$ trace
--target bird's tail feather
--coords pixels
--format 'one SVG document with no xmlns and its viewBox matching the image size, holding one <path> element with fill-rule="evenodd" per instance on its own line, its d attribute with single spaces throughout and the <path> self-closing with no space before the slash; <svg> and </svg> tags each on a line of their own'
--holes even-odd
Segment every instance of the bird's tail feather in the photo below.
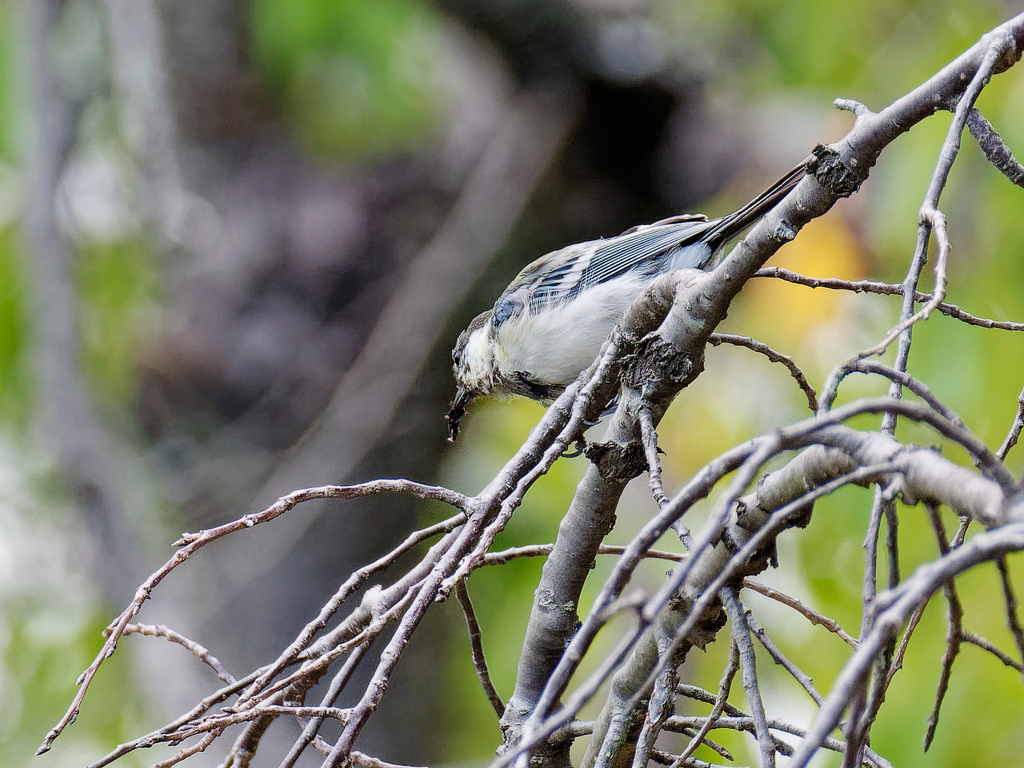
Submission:
<svg viewBox="0 0 1024 768">
<path fill-rule="evenodd" d="M 800 181 L 806 173 L 806 161 L 794 168 L 755 198 L 731 214 L 711 222 L 711 227 L 703 233 L 701 240 L 710 246 L 712 252 L 716 252 L 720 247 L 743 231 L 775 207 Z"/>
</svg>

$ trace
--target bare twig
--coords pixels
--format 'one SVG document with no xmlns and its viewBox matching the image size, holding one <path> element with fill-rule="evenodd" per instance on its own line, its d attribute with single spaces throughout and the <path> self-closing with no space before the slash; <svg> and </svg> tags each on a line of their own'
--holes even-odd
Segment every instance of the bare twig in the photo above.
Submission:
<svg viewBox="0 0 1024 768">
<path fill-rule="evenodd" d="M 254 680 L 262 670 L 256 670 L 245 678 L 212 694 L 201 701 L 189 711 L 175 720 L 159 729 L 139 738 L 121 745 L 96 762 L 90 764 L 87 768 L 102 768 L 114 762 L 130 752 L 164 742 L 174 743 L 175 739 L 168 734 L 177 733 L 179 729 L 200 718 L 214 706 L 225 701 Z"/>
<path fill-rule="evenodd" d="M 361 766 L 365 768 L 411 768 L 410 766 L 400 765 L 384 761 L 364 754 L 354 750 L 351 754 L 353 764 Z"/>
<path fill-rule="evenodd" d="M 651 759 L 655 762 L 661 765 L 672 765 L 675 761 L 675 757 L 669 753 L 656 749 L 651 751 Z M 726 768 L 726 766 L 711 763 L 691 757 L 684 761 L 683 768 Z M 730 755 L 726 760 L 733 760 Z M 736 768 L 730 764 L 729 768 Z"/>
<path fill-rule="evenodd" d="M 674 710 L 674 685 L 676 677 L 674 665 L 667 665 L 662 675 L 658 678 L 650 695 L 647 707 L 647 715 L 635 740 L 632 768 L 646 768 L 665 720 Z M 663 641 L 659 644 L 664 647 L 668 645 Z M 597 767 L 605 764 L 598 762 Z"/>
<path fill-rule="evenodd" d="M 822 626 L 839 637 L 852 648 L 857 649 L 857 640 L 846 632 L 836 621 L 825 616 L 805 605 L 797 599 L 784 594 L 768 586 L 755 581 L 747 577 L 743 583 L 744 587 L 748 588 L 764 596 L 777 601 L 795 610 L 804 616 L 813 624 Z"/>
<path fill-rule="evenodd" d="M 174 555 L 138 588 L 131 603 L 106 630 L 106 641 L 94 660 L 78 679 L 79 690 L 65 714 L 48 734 L 38 749 L 37 755 L 48 751 L 54 740 L 77 716 L 79 709 L 91 683 L 103 662 L 112 655 L 125 628 L 137 614 L 156 586 L 169 574 L 203 546 L 232 533 L 272 520 L 303 502 L 313 499 L 336 498 L 352 498 L 386 492 L 408 492 L 425 499 L 437 499 L 462 509 L 468 505 L 464 495 L 443 488 L 427 486 L 402 480 L 394 481 L 376 481 L 353 486 L 328 486 L 300 490 L 283 497 L 263 511 L 246 515 L 233 522 L 197 533 L 185 533 L 175 544 L 178 548 Z"/>
<path fill-rule="evenodd" d="M 904 288 L 903 284 L 891 284 L 865 280 L 855 281 L 836 278 L 819 278 L 802 275 L 779 266 L 770 266 L 758 270 L 754 277 L 775 278 L 812 288 L 818 288 L 884 295 L 904 295 Z M 1024 323 L 1019 323 L 980 318 L 966 312 L 956 305 L 940 301 L 935 307 L 935 311 L 967 324 L 987 329 L 994 329 L 1020 332 L 1024 331 Z M 927 303 L 933 301 L 934 295 L 918 291 L 914 291 L 914 303 Z"/>
<path fill-rule="evenodd" d="M 895 368 L 905 372 L 911 338 L 909 331 L 915 323 L 926 318 L 945 297 L 946 281 L 946 264 L 950 248 L 945 217 L 938 209 L 939 200 L 960 147 L 962 135 L 975 102 L 996 68 L 1014 44 L 1009 35 L 993 34 L 982 42 L 982 57 L 968 85 L 956 99 L 956 108 L 920 213 L 919 237 L 911 268 L 904 283 L 904 303 L 900 322 L 878 345 L 858 355 L 862 359 L 883 352 L 895 338 L 902 337 Z M 937 247 L 935 269 L 935 287 L 933 296 L 917 313 L 913 312 L 913 301 L 920 273 L 926 260 L 929 240 L 933 231 L 936 237 Z"/>
<path fill-rule="evenodd" d="M 962 636 L 963 642 L 974 645 L 990 653 L 1000 660 L 1005 665 L 1024 675 L 1024 664 L 1014 659 L 985 638 L 975 633 L 965 631 Z"/>
<path fill-rule="evenodd" d="M 550 544 L 516 547 L 493 553 L 489 553 L 479 562 L 480 566 L 502 565 L 519 558 L 545 556 L 550 554 L 554 546 Z M 685 559 L 688 555 L 652 549 L 643 554 L 644 558 L 667 560 L 673 562 L 679 562 Z M 624 555 L 628 549 L 623 546 L 611 545 L 601 545 L 597 554 L 606 555 Z"/>
<path fill-rule="evenodd" d="M 751 630 L 761 643 L 772 658 L 775 664 L 784 668 L 819 707 L 824 699 L 813 684 L 811 678 L 796 666 L 792 661 L 787 658 L 769 637 L 767 633 L 748 611 L 747 622 Z"/>
<path fill-rule="evenodd" d="M 709 338 L 709 343 L 714 346 L 722 344 L 729 344 L 749 349 L 765 356 L 772 362 L 783 364 L 806 397 L 810 411 L 815 414 L 818 410 L 818 404 L 815 390 L 793 358 L 776 351 L 766 344 L 748 337 L 731 334 L 713 333 Z"/>
<path fill-rule="evenodd" d="M 732 627 L 733 642 L 739 653 L 741 664 L 743 686 L 750 708 L 759 749 L 761 766 L 774 767 L 775 761 L 776 743 L 770 732 L 757 678 L 754 648 L 750 638 L 750 629 L 746 621 L 746 610 L 731 589 L 722 589 L 720 596 Z"/>
<path fill-rule="evenodd" d="M 485 659 L 482 642 L 482 633 L 465 581 L 459 581 L 456 586 L 456 594 L 465 616 L 470 644 L 472 660 L 481 686 L 499 719 L 505 711 L 505 705 L 492 683 Z"/>
<path fill-rule="evenodd" d="M 1000 460 L 1004 460 L 1011 449 L 1016 445 L 1024 425 L 1024 390 L 1023 388 L 1018 398 L 1018 409 L 1010 429 L 1000 448 L 997 450 L 996 455 Z"/>
<path fill-rule="evenodd" d="M 713 709 L 699 729 L 692 737 L 687 746 L 672 765 L 672 768 L 680 768 L 699 746 L 703 743 L 705 737 L 715 725 L 725 708 L 735 675 L 740 666 L 740 659 L 737 645 L 732 643 L 729 659 L 719 685 L 719 690 L 714 699 Z"/>
<path fill-rule="evenodd" d="M 1018 186 L 1024 187 L 1024 166 L 1017 160 L 990 123 L 984 117 L 977 108 L 972 108 L 967 119 L 967 126 L 973 136 L 989 161 L 1012 182 Z"/>
<path fill-rule="evenodd" d="M 213 670 L 222 681 L 229 685 L 233 684 L 237 681 L 229 674 L 218 659 L 209 653 L 208 649 L 196 642 L 174 631 L 163 625 L 137 624 L 127 624 L 123 631 L 123 635 L 138 634 L 146 636 L 161 637 L 184 647 Z"/>
<path fill-rule="evenodd" d="M 746 716 L 734 716 L 716 718 L 713 729 L 725 729 L 754 732 L 755 726 L 754 718 Z M 711 718 L 677 716 L 670 719 L 666 724 L 666 730 L 679 731 L 689 728 L 702 727 Z M 771 719 L 767 721 L 768 728 L 801 737 L 806 736 L 806 730 L 791 723 L 777 719 Z M 845 753 L 846 745 L 838 739 L 828 738 L 822 744 L 824 748 L 840 753 Z M 865 758 L 863 764 L 869 766 L 889 766 L 888 762 L 880 759 L 875 761 Z"/>
<path fill-rule="evenodd" d="M 292 768 L 303 752 L 311 743 L 324 754 L 330 754 L 330 747 L 324 743 L 318 732 L 326 718 L 322 716 L 315 716 L 306 720 L 302 733 L 295 741 L 281 764 L 280 768 Z M 325 709 L 332 706 L 350 679 L 356 667 L 370 646 L 370 642 L 365 642 L 352 651 L 342 667 L 333 678 L 327 692 L 322 698 L 320 706 Z"/>
<path fill-rule="evenodd" d="M 427 528 L 413 532 L 397 547 L 376 561 L 360 569 L 351 575 L 325 604 L 316 619 L 306 625 L 298 637 L 261 676 L 245 694 L 243 698 L 250 697 L 260 690 L 299 654 L 305 651 L 316 634 L 325 628 L 327 623 L 341 605 L 347 599 L 374 574 L 387 567 L 405 553 L 422 542 L 442 533 L 448 534 L 464 522 L 466 518 L 464 513 Z M 403 591 L 418 579 L 418 575 L 411 571 L 405 578 L 394 585 L 376 607 L 379 611 L 383 604 L 396 602 Z M 337 642 L 337 631 L 348 631 L 340 627 L 322 640 L 327 645 Z"/>
<path fill-rule="evenodd" d="M 951 578 L 978 564 L 1010 552 L 1024 549 L 1024 523 L 1011 523 L 1000 528 L 980 533 L 944 557 L 922 566 L 896 589 L 879 596 L 877 601 L 878 611 L 870 633 L 861 638 L 859 647 L 836 680 L 805 740 L 798 748 L 791 764 L 793 768 L 804 768 L 818 747 L 836 725 L 850 701 L 851 692 L 882 652 L 885 645 L 922 602 L 926 601 L 932 594 Z"/>
<path fill-rule="evenodd" d="M 638 414 L 643 443 L 647 461 L 650 487 L 654 498 L 659 507 L 665 506 L 670 500 L 665 493 L 662 478 L 661 465 L 659 456 L 658 437 L 653 422 L 651 411 L 647 408 L 642 408 Z"/>
<path fill-rule="evenodd" d="M 155 763 L 151 768 L 170 768 L 175 765 L 194 755 L 205 751 L 216 739 L 220 734 L 216 732 L 210 732 L 194 744 L 181 750 L 170 758 Z"/>
<path fill-rule="evenodd" d="M 1007 562 L 1005 557 L 996 558 L 996 563 L 1002 585 L 1008 626 L 1017 646 L 1018 652 L 1024 661 L 1024 634 L 1018 613 L 1019 602 L 1014 590 Z"/>
<path fill-rule="evenodd" d="M 853 360 L 837 368 L 831 376 L 820 406 L 827 411 L 835 398 L 839 383 L 850 373 L 875 374 L 882 376 L 914 393 L 945 418 L 960 427 L 966 429 L 960 417 L 933 394 L 927 386 L 906 372 L 899 371 L 876 361 L 864 360 Z"/>
<path fill-rule="evenodd" d="M 951 677 L 953 665 L 960 651 L 963 633 L 963 607 L 956 589 L 955 582 L 951 580 L 942 586 L 947 605 L 948 624 L 945 649 L 943 655 L 939 681 L 937 685 L 934 704 L 927 721 L 927 729 L 924 741 L 924 751 L 928 750 L 933 740 L 938 724 L 940 711 Z M 949 546 L 946 541 L 946 535 L 938 507 L 926 501 L 925 505 L 935 530 L 941 556 L 949 553 Z"/>
</svg>

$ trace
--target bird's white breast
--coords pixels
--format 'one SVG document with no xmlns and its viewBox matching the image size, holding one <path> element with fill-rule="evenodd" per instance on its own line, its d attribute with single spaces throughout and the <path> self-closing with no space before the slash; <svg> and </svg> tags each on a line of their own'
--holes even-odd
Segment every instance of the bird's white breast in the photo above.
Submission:
<svg viewBox="0 0 1024 768">
<path fill-rule="evenodd" d="M 463 383 L 472 391 L 488 391 L 490 387 L 490 381 L 493 374 L 494 359 L 491 348 L 489 337 L 491 325 L 489 321 L 469 335 L 463 355 L 466 371 Z"/>
<path fill-rule="evenodd" d="M 497 330 L 495 349 L 495 363 L 502 374 L 508 376 L 516 372 L 525 372 L 538 382 L 563 386 L 572 382 L 595 358 L 602 345 L 623 313 L 644 288 L 651 282 L 651 278 L 640 275 L 632 276 L 628 274 L 582 291 L 574 300 L 542 309 L 536 314 L 527 311 L 506 321 Z"/>
</svg>

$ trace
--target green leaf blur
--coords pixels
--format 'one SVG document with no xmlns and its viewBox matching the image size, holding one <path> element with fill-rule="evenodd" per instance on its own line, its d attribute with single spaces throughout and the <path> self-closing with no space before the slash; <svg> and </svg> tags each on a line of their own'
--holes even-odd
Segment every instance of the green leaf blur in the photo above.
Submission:
<svg viewBox="0 0 1024 768">
<path fill-rule="evenodd" d="M 20 430 L 27 425 L 28 415 L 26 403 L 29 399 L 29 381 L 25 351 L 25 315 L 23 283 L 21 272 L 21 256 L 18 249 L 18 233 L 16 227 L 8 226 L 0 230 L 0 421 Z"/>
<path fill-rule="evenodd" d="M 101 398 L 114 402 L 126 403 L 133 400 L 136 383 L 136 364 L 138 348 L 147 328 L 146 315 L 155 310 L 158 297 L 157 271 L 150 251 L 142 241 L 126 240 L 113 242 L 88 242 L 78 246 L 75 267 L 77 287 L 80 299 L 79 326 L 83 344 L 83 364 Z"/>
<path fill-rule="evenodd" d="M 424 4 L 402 0 L 255 0 L 252 5 L 252 37 L 254 54 L 293 131 L 308 152 L 318 155 L 364 160 L 409 149 L 420 143 L 433 127 L 434 101 L 430 79 L 432 15 Z"/>
</svg>

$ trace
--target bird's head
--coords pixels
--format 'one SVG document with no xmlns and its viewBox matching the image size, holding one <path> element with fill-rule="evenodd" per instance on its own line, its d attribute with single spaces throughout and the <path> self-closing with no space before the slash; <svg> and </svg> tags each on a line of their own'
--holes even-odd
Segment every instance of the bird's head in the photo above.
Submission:
<svg viewBox="0 0 1024 768">
<path fill-rule="evenodd" d="M 449 430 L 449 441 L 454 442 L 458 434 L 460 420 L 472 400 L 479 396 L 490 394 L 495 382 L 496 367 L 491 328 L 492 311 L 488 310 L 476 317 L 459 337 L 453 350 L 453 371 L 457 387 L 457 392 L 446 418 Z"/>
</svg>

